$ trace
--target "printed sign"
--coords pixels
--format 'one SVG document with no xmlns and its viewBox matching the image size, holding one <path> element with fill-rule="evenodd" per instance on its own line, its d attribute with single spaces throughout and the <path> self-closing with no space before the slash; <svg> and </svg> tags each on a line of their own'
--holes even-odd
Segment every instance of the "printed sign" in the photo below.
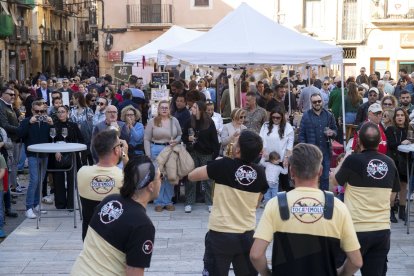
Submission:
<svg viewBox="0 0 414 276">
<path fill-rule="evenodd" d="M 114 75 L 115 83 L 117 84 L 120 82 L 128 82 L 129 76 L 132 75 L 132 65 L 117 64 L 119 65 L 114 65 Z"/>
<path fill-rule="evenodd" d="M 169 73 L 167 72 L 155 72 L 151 74 L 151 82 L 156 85 L 164 85 L 169 84 Z"/>
<path fill-rule="evenodd" d="M 162 89 L 152 88 L 151 91 L 151 100 L 154 101 L 169 100 L 169 89 Z"/>
</svg>

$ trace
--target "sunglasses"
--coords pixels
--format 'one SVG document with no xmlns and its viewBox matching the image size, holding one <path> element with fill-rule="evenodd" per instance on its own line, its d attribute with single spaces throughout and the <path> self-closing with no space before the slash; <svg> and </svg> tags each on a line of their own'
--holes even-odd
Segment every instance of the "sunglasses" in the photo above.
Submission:
<svg viewBox="0 0 414 276">
<path fill-rule="evenodd" d="M 247 117 L 245 116 L 240 116 L 239 119 L 245 119 Z"/>
<path fill-rule="evenodd" d="M 113 149 L 114 149 L 119 146 L 119 147 L 123 148 L 124 146 L 121 142 L 120 143 L 113 147 Z"/>
<path fill-rule="evenodd" d="M 15 94 L 13 93 L 3 93 L 6 94 L 12 97 L 15 97 Z"/>
<path fill-rule="evenodd" d="M 392 106 L 392 103 L 383 103 L 383 106 Z"/>
<path fill-rule="evenodd" d="M 95 99 L 91 99 L 91 102 L 96 102 L 96 100 Z"/>
<path fill-rule="evenodd" d="M 373 114 L 376 116 L 382 115 L 382 112 L 380 111 L 376 112 Z"/>
<path fill-rule="evenodd" d="M 322 84 L 326 86 L 330 84 L 328 83 L 324 83 L 325 84 Z"/>
<path fill-rule="evenodd" d="M 33 113 L 38 114 L 43 114 L 46 112 L 43 110 L 33 110 Z"/>
<path fill-rule="evenodd" d="M 322 100 L 315 100 L 317 101 L 312 101 L 313 104 L 318 104 L 322 103 Z"/>
<path fill-rule="evenodd" d="M 272 116 L 272 119 L 279 120 L 283 117 L 280 116 Z"/>
</svg>

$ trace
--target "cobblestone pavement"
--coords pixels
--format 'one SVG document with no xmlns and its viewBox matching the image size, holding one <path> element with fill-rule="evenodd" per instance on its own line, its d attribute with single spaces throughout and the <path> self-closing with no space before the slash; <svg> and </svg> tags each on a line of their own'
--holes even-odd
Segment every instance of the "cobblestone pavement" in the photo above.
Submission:
<svg viewBox="0 0 414 276">
<path fill-rule="evenodd" d="M 8 219 L 6 230 L 9 235 L 0 245 L 0 275 L 67 275 L 70 271 L 74 261 L 82 248 L 80 220 L 78 215 L 78 228 L 73 228 L 73 215 L 65 211 L 50 212 L 44 216 L 60 214 L 64 218 L 42 218 L 40 225 L 40 229 L 36 229 L 36 220 L 25 219 L 19 226 L 19 222 L 24 218 L 24 196 L 19 196 L 18 205 L 14 205 L 19 211 L 20 217 L 16 219 Z M 147 210 L 156 228 L 156 240 L 151 265 L 146 274 L 152 276 L 158 275 L 162 276 L 183 275 L 201 275 L 203 264 L 202 260 L 204 251 L 204 237 L 207 230 L 208 214 L 206 206 L 202 204 L 196 204 L 191 214 L 185 214 L 183 204 L 177 204 L 176 211 L 172 212 L 165 211 L 161 213 L 153 212 L 153 206 L 149 205 Z M 389 254 L 389 271 L 386 275 L 399 276 L 414 275 L 414 225 L 411 230 L 412 234 L 407 235 L 403 222 L 392 224 L 391 250 Z M 8 230 L 13 229 L 13 224 L 17 224 L 12 234 Z M 262 213 L 262 208 L 258 212 L 258 219 Z M 268 254 L 269 260 L 271 252 L 269 247 Z M 52 204 L 45 207 L 52 209 Z"/>
</svg>

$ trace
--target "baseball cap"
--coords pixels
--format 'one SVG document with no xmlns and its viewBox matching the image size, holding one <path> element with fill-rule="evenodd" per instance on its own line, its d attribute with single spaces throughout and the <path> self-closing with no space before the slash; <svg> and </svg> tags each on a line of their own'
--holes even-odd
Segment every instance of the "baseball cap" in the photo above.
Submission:
<svg viewBox="0 0 414 276">
<path fill-rule="evenodd" d="M 341 81 L 341 77 L 340 76 L 336 76 L 334 80 L 334 83 L 340 82 Z"/>
<path fill-rule="evenodd" d="M 368 112 L 376 113 L 377 112 L 381 112 L 383 111 L 380 104 L 378 103 L 374 103 L 370 105 L 368 109 Z"/>
<path fill-rule="evenodd" d="M 371 93 L 369 92 L 373 91 L 378 95 L 379 95 L 379 91 L 378 88 L 374 87 L 373 87 L 371 88 L 370 88 L 368 93 Z"/>
</svg>

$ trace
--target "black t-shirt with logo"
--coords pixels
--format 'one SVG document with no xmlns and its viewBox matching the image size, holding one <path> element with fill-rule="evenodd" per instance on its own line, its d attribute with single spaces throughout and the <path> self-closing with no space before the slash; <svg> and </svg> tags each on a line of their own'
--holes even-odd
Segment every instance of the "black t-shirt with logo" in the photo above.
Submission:
<svg viewBox="0 0 414 276">
<path fill-rule="evenodd" d="M 108 243 L 126 255 L 126 265 L 133 267 L 138 267 L 142 268 L 150 266 L 155 233 L 155 229 L 143 206 L 130 198 L 124 198 L 120 195 L 110 195 L 103 200 L 97 207 L 90 223 L 91 228 Z"/>
<path fill-rule="evenodd" d="M 246 163 L 239 159 L 231 159 L 226 157 L 221 159 L 210 162 L 207 166 L 207 171 L 209 178 L 215 180 L 213 208 L 209 220 L 209 229 L 219 232 L 232 233 L 245 233 L 243 232 L 254 230 L 256 225 L 256 209 L 260 195 L 265 193 L 268 187 L 265 175 L 264 169 L 256 164 L 250 163 Z"/>
</svg>

